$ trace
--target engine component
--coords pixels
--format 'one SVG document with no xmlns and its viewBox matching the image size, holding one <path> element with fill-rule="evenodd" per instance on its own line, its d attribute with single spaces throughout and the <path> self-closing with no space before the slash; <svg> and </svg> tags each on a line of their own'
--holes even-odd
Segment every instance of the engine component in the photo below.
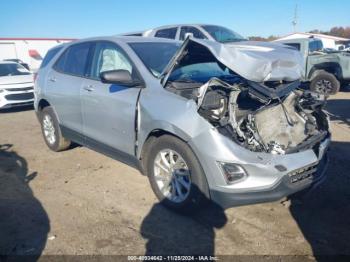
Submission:
<svg viewBox="0 0 350 262">
<path fill-rule="evenodd" d="M 278 144 L 284 148 L 291 146 L 295 146 L 305 140 L 308 136 L 306 130 L 306 121 L 295 109 L 295 103 L 297 97 L 295 93 L 291 93 L 291 94 L 287 96 L 283 102 L 272 106 L 267 107 L 260 111 L 255 114 L 255 123 L 264 144 L 270 144 L 274 142 Z"/>
<path fill-rule="evenodd" d="M 323 111 L 324 99 L 321 97 L 310 92 L 305 92 L 298 90 L 292 91 L 284 96 L 279 96 L 273 99 L 263 101 L 253 93 L 245 81 L 230 84 L 217 78 L 213 78 L 201 86 L 196 83 L 189 82 L 175 83 L 168 86 L 168 90 L 193 100 L 197 101 L 198 112 L 223 134 L 233 140 L 240 145 L 252 151 L 259 152 L 265 152 L 275 154 L 285 154 L 297 151 L 301 148 L 310 148 L 321 139 L 327 135 L 328 126 L 327 115 Z M 293 85 L 283 84 L 287 86 Z"/>
</svg>

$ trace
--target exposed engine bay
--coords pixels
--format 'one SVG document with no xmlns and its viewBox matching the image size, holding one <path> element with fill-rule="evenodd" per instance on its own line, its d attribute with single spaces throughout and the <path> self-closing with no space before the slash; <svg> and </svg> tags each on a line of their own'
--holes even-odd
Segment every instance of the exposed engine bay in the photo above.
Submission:
<svg viewBox="0 0 350 262">
<path fill-rule="evenodd" d="M 291 83 L 273 82 L 261 84 L 264 90 L 271 89 L 274 96 L 266 96 L 258 91 L 257 82 L 251 83 L 238 77 L 235 81 L 224 81 L 217 78 L 212 78 L 205 84 L 190 82 L 168 82 L 165 88 L 170 91 L 188 99 L 193 99 L 197 104 L 199 114 L 208 121 L 222 134 L 244 147 L 255 152 L 263 152 L 275 154 L 287 154 L 313 148 L 329 135 L 327 115 L 323 110 L 325 100 L 323 96 L 314 93 L 293 88 L 293 86 L 298 85 L 298 80 Z M 276 90 L 285 90 L 277 94 Z M 288 88 L 293 89 L 288 92 Z"/>
</svg>

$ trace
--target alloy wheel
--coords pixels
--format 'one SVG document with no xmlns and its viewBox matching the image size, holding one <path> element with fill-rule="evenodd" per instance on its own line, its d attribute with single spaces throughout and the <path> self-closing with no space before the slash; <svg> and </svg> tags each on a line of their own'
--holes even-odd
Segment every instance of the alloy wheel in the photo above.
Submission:
<svg viewBox="0 0 350 262">
<path fill-rule="evenodd" d="M 56 142 L 55 129 L 53 121 L 50 115 L 45 115 L 43 119 L 43 129 L 45 138 L 49 144 L 53 144 Z"/>
<path fill-rule="evenodd" d="M 162 195 L 171 201 L 176 203 L 180 203 L 186 200 L 190 192 L 191 182 L 190 171 L 187 164 L 181 155 L 175 151 L 170 149 L 162 149 L 156 156 L 154 163 L 154 174 L 156 183 Z"/>
<path fill-rule="evenodd" d="M 318 92 L 322 94 L 327 94 L 332 92 L 333 88 L 332 84 L 331 82 L 327 80 L 322 79 L 318 81 L 317 80 L 315 88 L 317 92 Z"/>
</svg>

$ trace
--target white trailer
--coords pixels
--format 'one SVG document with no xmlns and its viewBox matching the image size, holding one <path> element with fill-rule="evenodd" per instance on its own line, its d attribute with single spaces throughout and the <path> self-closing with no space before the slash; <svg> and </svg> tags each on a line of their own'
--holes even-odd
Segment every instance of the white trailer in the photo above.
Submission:
<svg viewBox="0 0 350 262">
<path fill-rule="evenodd" d="M 279 40 L 297 39 L 302 38 L 308 38 L 313 37 L 321 40 L 324 48 L 329 48 L 338 50 L 337 44 L 341 44 L 340 43 L 349 41 L 349 39 L 345 38 L 337 37 L 328 35 L 311 33 L 293 33 L 288 35 L 287 35 L 278 39 Z"/>
<path fill-rule="evenodd" d="M 69 42 L 75 40 L 68 38 L 0 38 L 0 60 L 9 59 L 19 59 L 28 64 L 31 70 L 35 71 L 39 68 L 43 58 L 48 50 L 53 47 L 60 44 Z"/>
</svg>

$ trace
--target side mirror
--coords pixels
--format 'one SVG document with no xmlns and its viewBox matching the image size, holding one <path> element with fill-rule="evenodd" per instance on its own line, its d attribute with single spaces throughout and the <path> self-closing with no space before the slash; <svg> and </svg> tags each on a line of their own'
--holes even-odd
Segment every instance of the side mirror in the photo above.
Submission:
<svg viewBox="0 0 350 262">
<path fill-rule="evenodd" d="M 101 73 L 100 76 L 101 80 L 103 83 L 118 84 L 130 87 L 136 86 L 140 84 L 140 81 L 136 80 L 136 82 L 132 77 L 129 71 L 125 70 L 113 70 L 109 71 L 106 71 Z"/>
<path fill-rule="evenodd" d="M 184 39 L 191 38 L 189 37 L 193 38 L 194 37 L 193 33 L 187 32 L 189 33 L 185 33 Z"/>
</svg>

